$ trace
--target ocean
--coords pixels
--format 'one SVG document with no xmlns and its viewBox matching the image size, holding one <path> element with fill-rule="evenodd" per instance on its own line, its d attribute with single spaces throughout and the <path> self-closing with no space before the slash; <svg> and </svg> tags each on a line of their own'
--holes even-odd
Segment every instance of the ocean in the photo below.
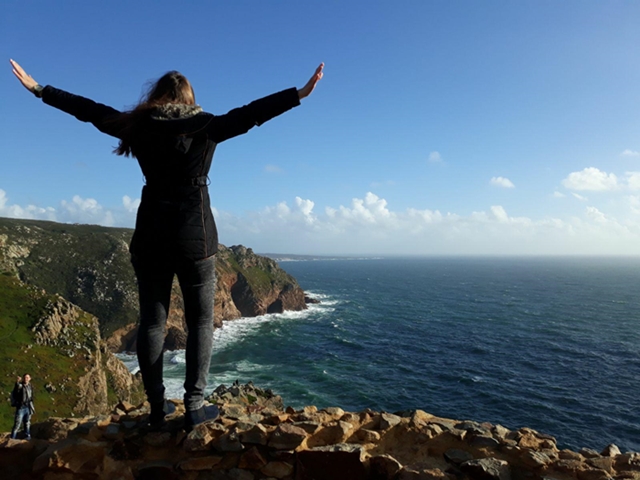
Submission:
<svg viewBox="0 0 640 480">
<path fill-rule="evenodd" d="M 281 262 L 281 267 L 294 276 L 308 293 L 322 302 L 305 310 L 230 321 L 216 331 L 210 373 L 210 388 L 237 380 L 272 389 L 290 406 L 339 406 L 349 412 L 368 408 L 392 412 L 417 408 L 442 417 L 500 424 L 511 429 L 527 427 L 555 436 L 560 448 L 600 450 L 612 442 L 624 451 L 640 451 L 640 296 L 640 258 L 589 258 L 425 257 L 411 258 L 343 259 Z M 184 352 L 165 353 L 165 376 L 169 398 L 181 398 L 184 369 Z M 135 358 L 122 355 L 131 370 L 136 368 Z"/>
</svg>

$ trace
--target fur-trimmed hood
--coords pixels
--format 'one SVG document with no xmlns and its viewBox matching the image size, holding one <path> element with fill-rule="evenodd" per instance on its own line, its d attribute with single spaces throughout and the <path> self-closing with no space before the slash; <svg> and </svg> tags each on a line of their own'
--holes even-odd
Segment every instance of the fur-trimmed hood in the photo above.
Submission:
<svg viewBox="0 0 640 480">
<path fill-rule="evenodd" d="M 166 104 L 153 108 L 150 115 L 153 120 L 179 120 L 193 117 L 203 111 L 202 107 L 198 105 L 176 104 Z"/>
</svg>

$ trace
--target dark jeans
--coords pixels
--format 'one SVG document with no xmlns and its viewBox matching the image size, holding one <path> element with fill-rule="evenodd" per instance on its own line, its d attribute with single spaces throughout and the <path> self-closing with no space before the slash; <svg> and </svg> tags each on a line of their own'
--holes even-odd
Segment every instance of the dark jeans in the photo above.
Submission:
<svg viewBox="0 0 640 480">
<path fill-rule="evenodd" d="M 12 440 L 16 438 L 18 430 L 20 429 L 21 424 L 24 424 L 24 428 L 27 438 L 30 438 L 30 424 L 31 414 L 29 406 L 25 405 L 18 408 L 17 407 L 14 419 L 14 425 L 12 429 L 11 436 Z"/>
<path fill-rule="evenodd" d="M 213 339 L 213 311 L 216 279 L 215 268 L 215 256 L 198 261 L 170 262 L 156 259 L 149 261 L 133 257 L 132 262 L 138 281 L 140 304 L 140 323 L 137 336 L 137 356 L 147 397 L 150 403 L 158 403 L 164 401 L 163 366 L 163 349 L 165 334 L 165 326 L 169 309 L 172 281 L 176 273 L 184 299 L 185 318 L 188 331 L 186 350 L 186 367 L 184 404 L 187 410 L 198 410 L 203 403 L 210 362 Z"/>
</svg>

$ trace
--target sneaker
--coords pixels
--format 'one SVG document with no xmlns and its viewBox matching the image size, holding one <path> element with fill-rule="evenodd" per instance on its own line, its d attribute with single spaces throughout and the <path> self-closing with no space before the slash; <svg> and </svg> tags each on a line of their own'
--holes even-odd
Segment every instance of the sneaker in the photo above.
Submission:
<svg viewBox="0 0 640 480">
<path fill-rule="evenodd" d="M 185 429 L 190 432 L 193 428 L 193 427 L 206 421 L 215 420 L 219 415 L 219 410 L 217 406 L 215 405 L 204 406 L 204 405 L 197 410 L 189 411 L 185 411 Z"/>
</svg>

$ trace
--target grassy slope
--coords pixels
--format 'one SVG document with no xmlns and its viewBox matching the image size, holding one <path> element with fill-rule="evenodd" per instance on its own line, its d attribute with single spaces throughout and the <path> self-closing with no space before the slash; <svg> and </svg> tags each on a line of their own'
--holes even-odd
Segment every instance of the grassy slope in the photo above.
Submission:
<svg viewBox="0 0 640 480">
<path fill-rule="evenodd" d="M 131 229 L 110 228 L 93 225 L 72 225 L 41 221 L 0 218 L 0 233 L 8 234 L 10 243 L 27 244 L 31 254 L 21 260 L 25 263 L 19 268 L 21 278 L 26 282 L 44 289 L 50 293 L 56 293 L 99 318 L 101 333 L 105 338 L 118 328 L 137 321 L 137 294 L 134 274 L 129 260 L 128 245 L 132 233 Z"/>
<path fill-rule="evenodd" d="M 0 276 L 0 341 L 0 386 L 3 400 L 0 404 L 0 431 L 8 431 L 12 428 L 14 411 L 9 402 L 10 393 L 16 381 L 16 376 L 30 373 L 35 388 L 36 414 L 32 421 L 41 421 L 50 416 L 73 416 L 72 408 L 77 400 L 77 379 L 85 373 L 85 368 L 89 363 L 81 354 L 70 358 L 59 349 L 52 347 L 35 344 L 34 334 L 30 329 L 46 310 L 47 303 L 56 299 L 34 287 L 25 286 L 13 276 L 4 272 Z M 91 317 L 84 312 L 78 322 L 90 325 Z M 58 391 L 49 394 L 43 386 L 48 383 L 55 385 Z M 84 334 L 82 327 L 77 334 Z"/>
<path fill-rule="evenodd" d="M 58 294 L 95 316 L 99 319 L 102 337 L 107 338 L 118 328 L 138 322 L 137 288 L 128 250 L 128 246 L 132 233 L 131 229 L 104 227 L 93 225 L 76 225 L 34 220 L 0 218 L 0 237 L 6 235 L 7 240 L 4 248 L 19 247 L 29 253 L 9 262 L 18 264 L 17 269 L 20 277 L 24 282 L 38 287 L 51 294 Z M 243 274 L 256 297 L 269 294 L 289 284 L 297 285 L 296 280 L 278 267 L 274 260 L 256 255 L 249 249 L 238 248 L 234 250 L 223 247 L 217 257 L 216 264 L 219 276 L 225 273 L 229 275 Z"/>
<path fill-rule="evenodd" d="M 277 266 L 276 262 L 268 258 L 257 255 L 250 251 L 241 256 L 234 253 L 232 249 L 224 249 L 218 255 L 217 264 L 218 272 L 223 272 L 242 273 L 251 287 L 252 291 L 258 296 L 270 292 L 273 288 L 282 289 L 285 285 L 290 284 L 297 285 L 297 281 L 283 270 Z"/>
</svg>

